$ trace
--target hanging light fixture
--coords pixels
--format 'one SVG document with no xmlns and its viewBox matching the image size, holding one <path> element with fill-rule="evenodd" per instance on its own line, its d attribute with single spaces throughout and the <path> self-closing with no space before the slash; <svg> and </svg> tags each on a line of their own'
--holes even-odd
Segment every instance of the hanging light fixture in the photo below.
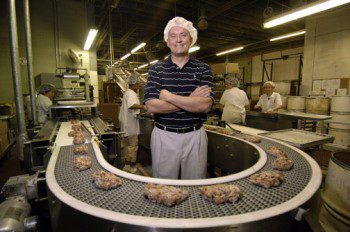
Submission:
<svg viewBox="0 0 350 232">
<path fill-rule="evenodd" d="M 84 47 L 84 50 L 89 50 L 98 32 L 98 30 L 96 29 L 90 29 L 89 33 L 86 40 Z"/>
<path fill-rule="evenodd" d="M 131 54 L 135 53 L 136 52 L 140 49 L 146 45 L 146 44 L 147 43 L 143 42 L 141 43 L 137 46 L 131 50 Z"/>
<path fill-rule="evenodd" d="M 150 64 L 147 63 L 142 65 L 141 65 L 135 69 L 138 69 L 136 70 L 141 69 L 146 67 Z"/>
<path fill-rule="evenodd" d="M 131 57 L 131 53 L 128 53 L 119 59 L 123 60 L 127 59 L 130 55 Z"/>
<path fill-rule="evenodd" d="M 297 36 L 305 34 L 306 32 L 305 30 L 301 30 L 299 31 L 298 31 L 291 33 L 283 35 L 276 37 L 270 39 L 271 42 L 280 40 L 288 38 Z"/>
<path fill-rule="evenodd" d="M 189 49 L 189 53 L 190 53 L 200 50 L 200 47 L 198 46 L 194 46 Z"/>
<path fill-rule="evenodd" d="M 278 16 L 272 18 L 265 22 L 263 25 L 264 28 L 271 28 L 282 24 L 302 18 L 311 15 L 330 9 L 350 2 L 350 0 L 321 0 L 295 9 Z"/>
<path fill-rule="evenodd" d="M 226 54 L 231 53 L 242 50 L 243 49 L 245 48 L 242 46 L 240 47 L 234 48 L 232 49 L 217 53 L 216 56 L 218 56 Z"/>
<path fill-rule="evenodd" d="M 151 61 L 150 64 L 154 64 L 158 62 L 158 59 Z"/>
</svg>

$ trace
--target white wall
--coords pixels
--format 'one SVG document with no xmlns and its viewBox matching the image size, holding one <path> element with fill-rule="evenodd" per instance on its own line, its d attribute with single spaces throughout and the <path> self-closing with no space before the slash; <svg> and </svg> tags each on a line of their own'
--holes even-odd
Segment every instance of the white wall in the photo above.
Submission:
<svg viewBox="0 0 350 232">
<path fill-rule="evenodd" d="M 303 47 L 296 48 L 290 49 L 274 52 L 267 53 L 260 55 L 254 56 L 252 59 L 253 66 L 252 67 L 252 82 L 262 82 L 262 76 L 263 64 L 262 60 L 271 59 L 275 59 L 280 58 L 287 55 L 290 57 L 285 60 L 281 60 L 267 61 L 267 63 L 273 63 L 273 73 L 272 77 L 273 81 L 285 81 L 296 80 L 298 79 L 299 65 L 299 55 L 297 54 L 303 53 Z M 270 66 L 266 65 L 267 72 L 270 76 Z M 265 82 L 267 79 L 266 74 L 265 76 Z"/>
<path fill-rule="evenodd" d="M 251 57 L 247 58 L 237 59 L 230 60 L 230 62 L 238 63 L 240 68 L 245 65 L 246 69 L 245 83 L 256 83 L 262 81 L 262 77 L 263 63 L 262 59 L 273 59 L 280 58 L 287 55 L 290 57 L 285 60 L 268 61 L 268 63 L 273 62 L 273 73 L 272 77 L 273 81 L 289 81 L 298 79 L 299 71 L 299 54 L 303 54 L 304 47 L 297 47 L 299 48 L 288 49 L 280 51 L 265 53 Z M 254 99 L 259 95 L 260 86 L 254 86 L 248 90 L 250 95 L 255 96 Z M 266 69 L 270 77 L 270 66 L 266 64 Z M 265 76 L 265 82 L 267 79 L 266 74 Z"/>
<path fill-rule="evenodd" d="M 305 41 L 305 59 L 303 72 L 302 91 L 302 95 L 307 95 L 312 88 L 312 80 L 318 79 L 350 78 L 350 6 L 348 5 L 328 12 L 311 17 L 306 20 L 306 29 L 307 31 Z"/>
</svg>

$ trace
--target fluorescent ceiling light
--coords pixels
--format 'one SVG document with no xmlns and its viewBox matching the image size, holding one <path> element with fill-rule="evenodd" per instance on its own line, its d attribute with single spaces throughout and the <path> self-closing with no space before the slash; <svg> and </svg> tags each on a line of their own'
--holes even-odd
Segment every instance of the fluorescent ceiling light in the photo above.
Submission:
<svg viewBox="0 0 350 232">
<path fill-rule="evenodd" d="M 152 64 L 159 62 L 158 61 L 158 60 L 154 60 L 149 63 Z"/>
<path fill-rule="evenodd" d="M 140 65 L 142 66 L 137 67 L 137 69 L 141 69 L 148 66 L 147 62 L 146 64 Z"/>
<path fill-rule="evenodd" d="M 224 51 L 216 54 L 216 56 L 218 56 L 234 52 L 244 49 L 244 47 L 242 46 L 240 47 L 235 48 L 228 50 Z"/>
<path fill-rule="evenodd" d="M 97 34 L 98 30 L 96 29 L 90 29 L 89 33 L 84 46 L 84 50 L 89 50 Z"/>
<path fill-rule="evenodd" d="M 147 44 L 143 42 L 137 46 L 133 49 L 132 48 L 131 53 L 134 53 L 146 45 Z"/>
<path fill-rule="evenodd" d="M 143 73 L 140 75 L 144 76 L 148 75 L 148 73 Z"/>
<path fill-rule="evenodd" d="M 299 8 L 297 8 L 279 16 L 274 17 L 264 23 L 264 28 L 269 28 L 289 22 L 298 19 L 314 14 L 320 12 L 339 6 L 350 2 L 350 0 L 322 0 L 309 4 Z"/>
<path fill-rule="evenodd" d="M 198 46 L 193 46 L 195 47 L 191 47 L 189 50 L 189 54 L 190 53 L 200 50 L 200 47 Z"/>
<path fill-rule="evenodd" d="M 164 57 L 164 61 L 165 60 L 171 55 L 168 55 Z"/>
<path fill-rule="evenodd" d="M 121 60 L 125 60 L 127 58 L 132 54 L 129 53 L 120 58 Z"/>
<path fill-rule="evenodd" d="M 305 34 L 307 32 L 304 30 L 300 30 L 302 31 L 299 31 L 287 34 L 277 37 L 271 38 L 270 41 L 275 41 L 284 39 L 297 36 Z"/>
</svg>

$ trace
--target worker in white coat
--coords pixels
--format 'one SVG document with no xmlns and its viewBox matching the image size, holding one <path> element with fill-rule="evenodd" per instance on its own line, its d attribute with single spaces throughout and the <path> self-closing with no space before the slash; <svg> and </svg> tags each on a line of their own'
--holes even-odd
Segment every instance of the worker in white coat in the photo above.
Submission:
<svg viewBox="0 0 350 232">
<path fill-rule="evenodd" d="M 277 110 L 281 108 L 282 106 L 282 102 L 281 97 L 279 93 L 274 92 L 275 86 L 275 85 L 272 81 L 268 81 L 264 83 L 263 88 L 264 90 L 264 94 L 260 96 L 260 98 L 258 102 L 255 106 L 254 108 L 260 110 L 264 113 L 277 113 Z"/>
<path fill-rule="evenodd" d="M 41 86 L 40 86 L 38 91 L 39 93 L 39 95 L 37 97 L 37 102 L 36 100 L 37 105 L 38 117 L 38 122 L 42 124 L 43 124 L 47 121 L 49 113 L 49 109 L 51 105 L 52 106 L 53 103 L 52 102 L 55 95 L 55 88 L 53 85 L 49 84 L 45 84 Z"/>
<path fill-rule="evenodd" d="M 139 84 L 137 76 L 132 75 L 127 79 L 129 87 L 124 93 L 120 110 L 119 115 L 119 120 L 122 133 L 125 132 L 124 136 L 121 141 L 122 153 L 122 157 L 125 161 L 125 165 L 123 170 L 132 173 L 137 173 L 136 161 L 137 163 L 138 140 L 138 136 L 140 133 L 139 121 L 136 116 L 140 113 L 140 110 L 145 109 L 145 105 L 141 105 L 139 99 L 137 95 Z"/>
<path fill-rule="evenodd" d="M 239 82 L 237 78 L 228 78 L 225 82 L 226 88 L 227 88 L 224 92 L 220 100 L 220 104 L 221 104 L 220 108 L 223 108 L 222 120 L 228 123 L 245 124 L 246 110 L 249 106 L 249 101 L 247 95 L 244 91 L 239 89 Z"/>
</svg>

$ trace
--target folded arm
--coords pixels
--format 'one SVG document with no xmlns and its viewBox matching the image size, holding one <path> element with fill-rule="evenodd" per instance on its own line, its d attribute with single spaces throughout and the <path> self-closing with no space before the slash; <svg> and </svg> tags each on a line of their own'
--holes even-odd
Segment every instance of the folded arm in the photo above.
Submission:
<svg viewBox="0 0 350 232">
<path fill-rule="evenodd" d="M 150 99 L 145 103 L 147 110 L 148 113 L 151 113 L 164 114 L 176 112 L 180 110 L 178 107 L 166 101 L 158 99 Z"/>
<path fill-rule="evenodd" d="M 182 96 L 171 93 L 168 91 L 163 89 L 160 93 L 159 99 L 160 97 L 160 99 L 172 104 L 173 105 L 186 111 L 194 113 L 205 113 L 209 112 L 213 102 L 211 98 L 208 96 L 210 96 L 211 88 L 207 86 L 200 86 L 202 87 L 197 87 L 191 94 L 190 96 Z"/>
</svg>

